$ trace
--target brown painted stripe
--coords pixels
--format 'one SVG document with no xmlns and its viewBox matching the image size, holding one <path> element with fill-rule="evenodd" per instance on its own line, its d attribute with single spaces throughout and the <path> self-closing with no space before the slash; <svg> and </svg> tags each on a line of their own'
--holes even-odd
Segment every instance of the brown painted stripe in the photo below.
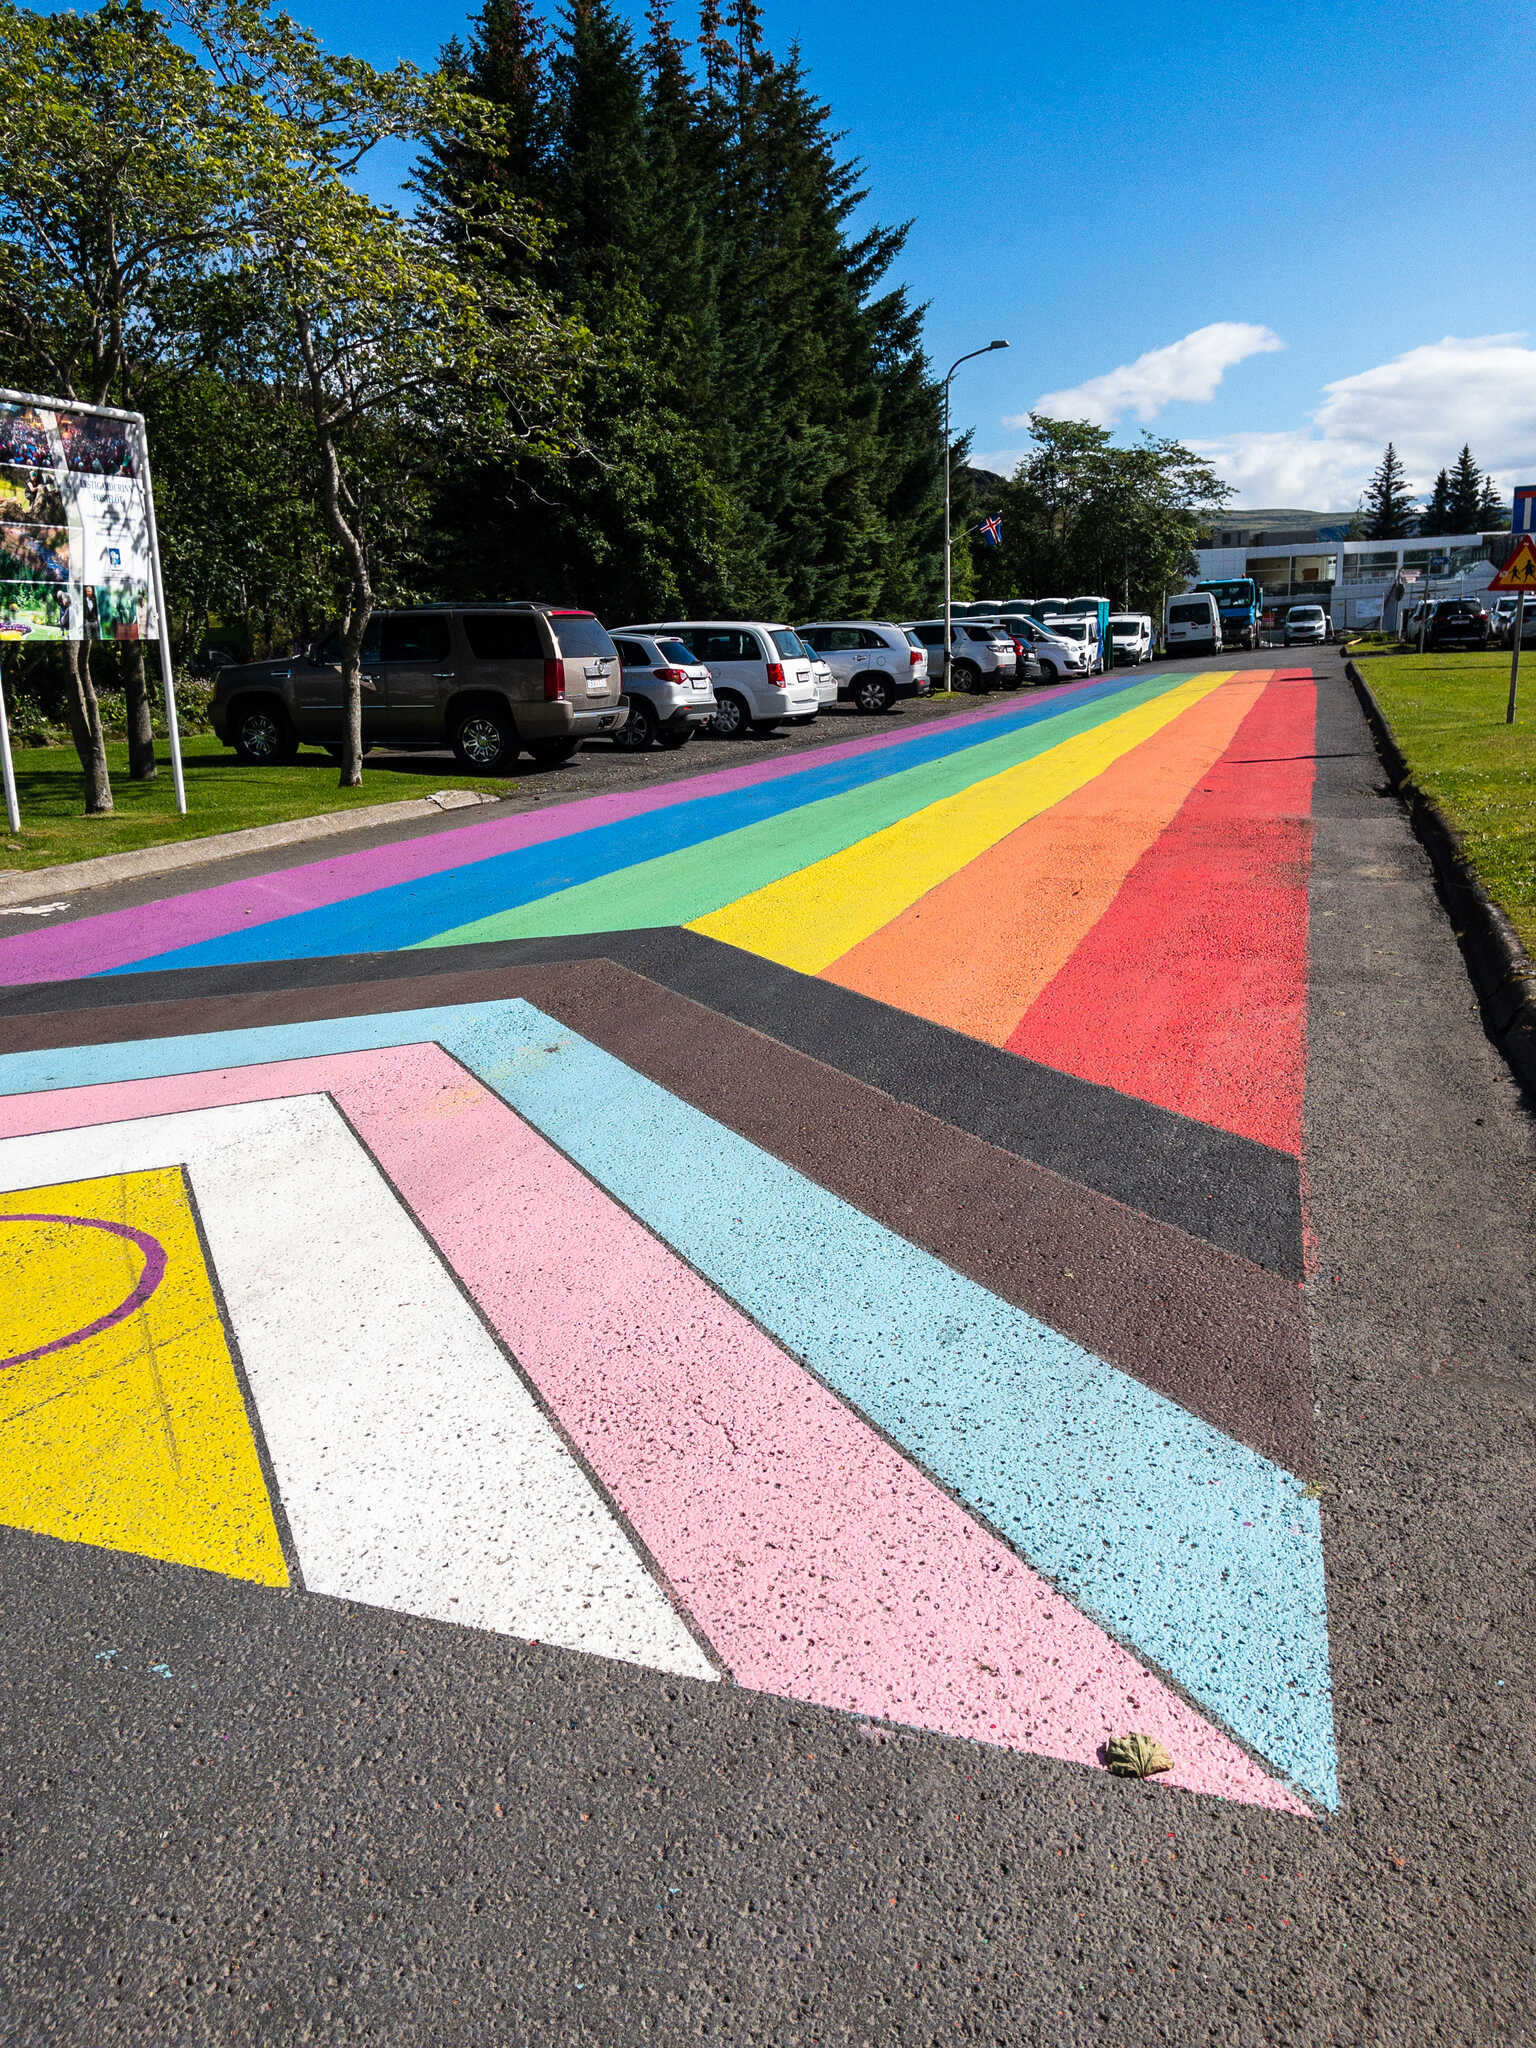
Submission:
<svg viewBox="0 0 1536 2048">
<path fill-rule="evenodd" d="M 1301 1296 L 1292 1282 L 984 1141 L 611 961 L 590 959 L 385 981 L 274 990 L 11 1018 L 2 1029 L 6 1050 L 256 1027 L 392 1010 L 523 997 L 908 1239 L 1266 1455 L 1305 1474 L 1314 1454 L 1309 1348 Z"/>
</svg>

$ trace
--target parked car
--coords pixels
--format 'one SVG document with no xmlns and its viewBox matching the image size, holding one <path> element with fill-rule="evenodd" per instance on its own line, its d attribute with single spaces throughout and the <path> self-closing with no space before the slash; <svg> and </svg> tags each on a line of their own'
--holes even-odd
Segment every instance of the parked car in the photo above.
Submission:
<svg viewBox="0 0 1536 2048">
<path fill-rule="evenodd" d="M 1484 648 L 1489 644 L 1491 627 L 1488 615 L 1481 602 L 1466 598 L 1433 601 L 1424 641 L 1427 648 Z"/>
<path fill-rule="evenodd" d="M 1016 667 L 1013 688 L 1025 684 L 1037 684 L 1045 679 L 1043 669 L 1035 653 L 1027 622 L 1019 616 L 1004 616 L 973 618 L 967 622 L 990 625 L 996 633 L 1012 640 L 1016 655 Z"/>
<path fill-rule="evenodd" d="M 954 689 L 969 692 L 982 691 L 1017 682 L 1017 657 L 1014 640 L 986 622 L 952 617 L 952 637 L 950 651 L 951 684 Z M 927 651 L 929 681 L 942 687 L 944 679 L 944 621 L 940 619 L 912 622 L 908 628 Z"/>
<path fill-rule="evenodd" d="M 754 729 L 765 731 L 782 722 L 809 723 L 821 708 L 812 655 L 803 646 L 794 629 L 784 624 L 752 621 L 671 620 L 630 627 L 630 632 L 675 634 L 710 671 L 717 701 L 713 730 L 724 738 L 741 738 Z"/>
<path fill-rule="evenodd" d="M 852 703 L 862 713 L 876 714 L 887 711 L 896 700 L 928 692 L 927 656 L 921 642 L 904 628 L 887 622 L 861 621 L 818 621 L 799 629 L 801 639 L 828 665 L 835 679 L 838 698 Z"/>
<path fill-rule="evenodd" d="M 1490 628 L 1490 644 L 1506 646 L 1511 644 L 1513 629 L 1518 603 L 1517 596 L 1502 595 L 1496 598 L 1489 612 Z"/>
<path fill-rule="evenodd" d="M 1219 611 L 1215 598 L 1208 591 L 1171 597 L 1166 604 L 1164 638 L 1165 651 L 1170 655 L 1187 652 L 1220 652 L 1223 644 Z"/>
<path fill-rule="evenodd" d="M 1154 630 L 1151 615 L 1121 613 L 1110 615 L 1109 627 L 1112 658 L 1114 662 L 1138 666 L 1153 659 Z"/>
<path fill-rule="evenodd" d="M 590 612 L 529 602 L 432 607 L 374 613 L 362 649 L 362 724 L 364 748 L 384 743 L 397 747 L 435 749 L 449 743 L 464 770 L 503 773 L 523 751 L 548 767 L 571 759 L 585 737 L 612 732 L 623 724 L 617 651 L 601 622 Z M 344 704 L 340 629 L 319 639 L 308 652 L 263 662 L 225 665 L 218 673 L 209 712 L 216 735 L 249 763 L 291 760 L 303 743 L 340 752 Z"/>
<path fill-rule="evenodd" d="M 817 688 L 819 709 L 826 709 L 835 705 L 840 694 L 835 674 L 831 666 L 815 648 L 811 647 L 801 632 L 796 629 L 800 643 L 810 661 Z"/>
<path fill-rule="evenodd" d="M 1040 622 L 1046 630 L 1059 639 L 1069 639 L 1082 645 L 1086 649 L 1085 673 L 1098 672 L 1104 665 L 1104 653 L 1099 640 L 1099 621 L 1097 616 L 1085 613 L 1071 614 L 1046 613 L 1041 616 Z"/>
<path fill-rule="evenodd" d="M 615 747 L 629 751 L 646 751 L 654 744 L 670 750 L 683 746 L 700 728 L 710 725 L 717 707 L 709 668 L 696 660 L 690 647 L 675 635 L 642 633 L 623 627 L 614 629 L 613 638 L 621 664 L 622 699 L 628 714 L 625 723 L 613 733 Z"/>
<path fill-rule="evenodd" d="M 1030 616 L 1010 623 L 1018 626 L 1029 640 L 1034 658 L 1040 665 L 1043 681 L 1054 684 L 1091 672 L 1092 652 L 1085 636 L 1076 639 L 1050 632 L 1037 618 Z"/>
<path fill-rule="evenodd" d="M 1288 647 L 1294 644 L 1326 644 L 1329 637 L 1330 625 L 1329 616 L 1320 604 L 1293 605 L 1286 614 L 1283 631 L 1283 644 Z"/>
</svg>

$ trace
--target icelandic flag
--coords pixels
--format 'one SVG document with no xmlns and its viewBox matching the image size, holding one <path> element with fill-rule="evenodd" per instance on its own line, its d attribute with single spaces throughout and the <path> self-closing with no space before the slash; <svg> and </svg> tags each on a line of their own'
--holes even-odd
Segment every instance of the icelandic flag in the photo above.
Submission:
<svg viewBox="0 0 1536 2048">
<path fill-rule="evenodd" d="M 983 521 L 977 530 L 985 544 L 996 547 L 1001 545 L 1002 531 L 1001 515 L 993 514 Z"/>
</svg>

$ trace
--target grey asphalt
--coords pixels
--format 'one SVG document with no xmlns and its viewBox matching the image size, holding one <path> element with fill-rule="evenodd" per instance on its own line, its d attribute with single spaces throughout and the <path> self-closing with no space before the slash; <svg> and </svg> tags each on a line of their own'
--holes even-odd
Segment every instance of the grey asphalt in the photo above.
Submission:
<svg viewBox="0 0 1536 2048">
<path fill-rule="evenodd" d="M 400 1617 L 0 1531 L 0 1734 L 3 1738 L 2 2042 L 747 2043 L 1260 2044 L 1514 2048 L 1532 2038 L 1532 1335 L 1530 1118 L 1488 1040 L 1424 858 L 1385 782 L 1336 655 L 1320 656 L 1306 1219 L 1343 1810 L 1326 1824 L 1296 1820 L 1017 1755 Z"/>
</svg>

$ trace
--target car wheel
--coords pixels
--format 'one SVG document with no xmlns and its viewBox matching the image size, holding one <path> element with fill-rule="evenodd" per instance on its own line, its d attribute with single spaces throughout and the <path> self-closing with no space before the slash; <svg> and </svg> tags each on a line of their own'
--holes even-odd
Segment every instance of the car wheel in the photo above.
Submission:
<svg viewBox="0 0 1536 2048">
<path fill-rule="evenodd" d="M 745 700 L 736 691 L 717 691 L 717 706 L 713 721 L 713 729 L 717 736 L 728 739 L 741 739 L 745 737 L 752 723 L 749 708 Z"/>
<path fill-rule="evenodd" d="M 515 726 L 508 712 L 496 705 L 482 704 L 469 709 L 457 718 L 452 734 L 453 751 L 460 766 L 468 773 L 495 774 L 507 772 L 515 762 L 520 747 Z"/>
<path fill-rule="evenodd" d="M 644 698 L 627 697 L 622 700 L 629 708 L 626 723 L 613 734 L 613 745 L 619 750 L 639 752 L 648 750 L 656 739 L 658 723 L 653 708 Z"/>
<path fill-rule="evenodd" d="M 857 678 L 852 691 L 853 704 L 861 714 L 880 715 L 888 710 L 894 698 L 893 686 L 888 676 L 876 671 L 866 673 Z"/>
<path fill-rule="evenodd" d="M 259 700 L 239 709 L 232 723 L 231 738 L 236 754 L 249 765 L 262 766 L 292 761 L 298 752 L 298 739 L 282 706 L 274 700 Z"/>
<path fill-rule="evenodd" d="M 975 664 L 969 661 L 962 660 L 951 664 L 951 685 L 954 690 L 969 693 L 978 691 L 981 684 L 981 674 Z"/>
<path fill-rule="evenodd" d="M 537 765 L 547 769 L 562 766 L 573 758 L 579 750 L 581 743 L 579 736 L 554 739 L 543 739 L 530 742 L 527 749 Z"/>
</svg>

